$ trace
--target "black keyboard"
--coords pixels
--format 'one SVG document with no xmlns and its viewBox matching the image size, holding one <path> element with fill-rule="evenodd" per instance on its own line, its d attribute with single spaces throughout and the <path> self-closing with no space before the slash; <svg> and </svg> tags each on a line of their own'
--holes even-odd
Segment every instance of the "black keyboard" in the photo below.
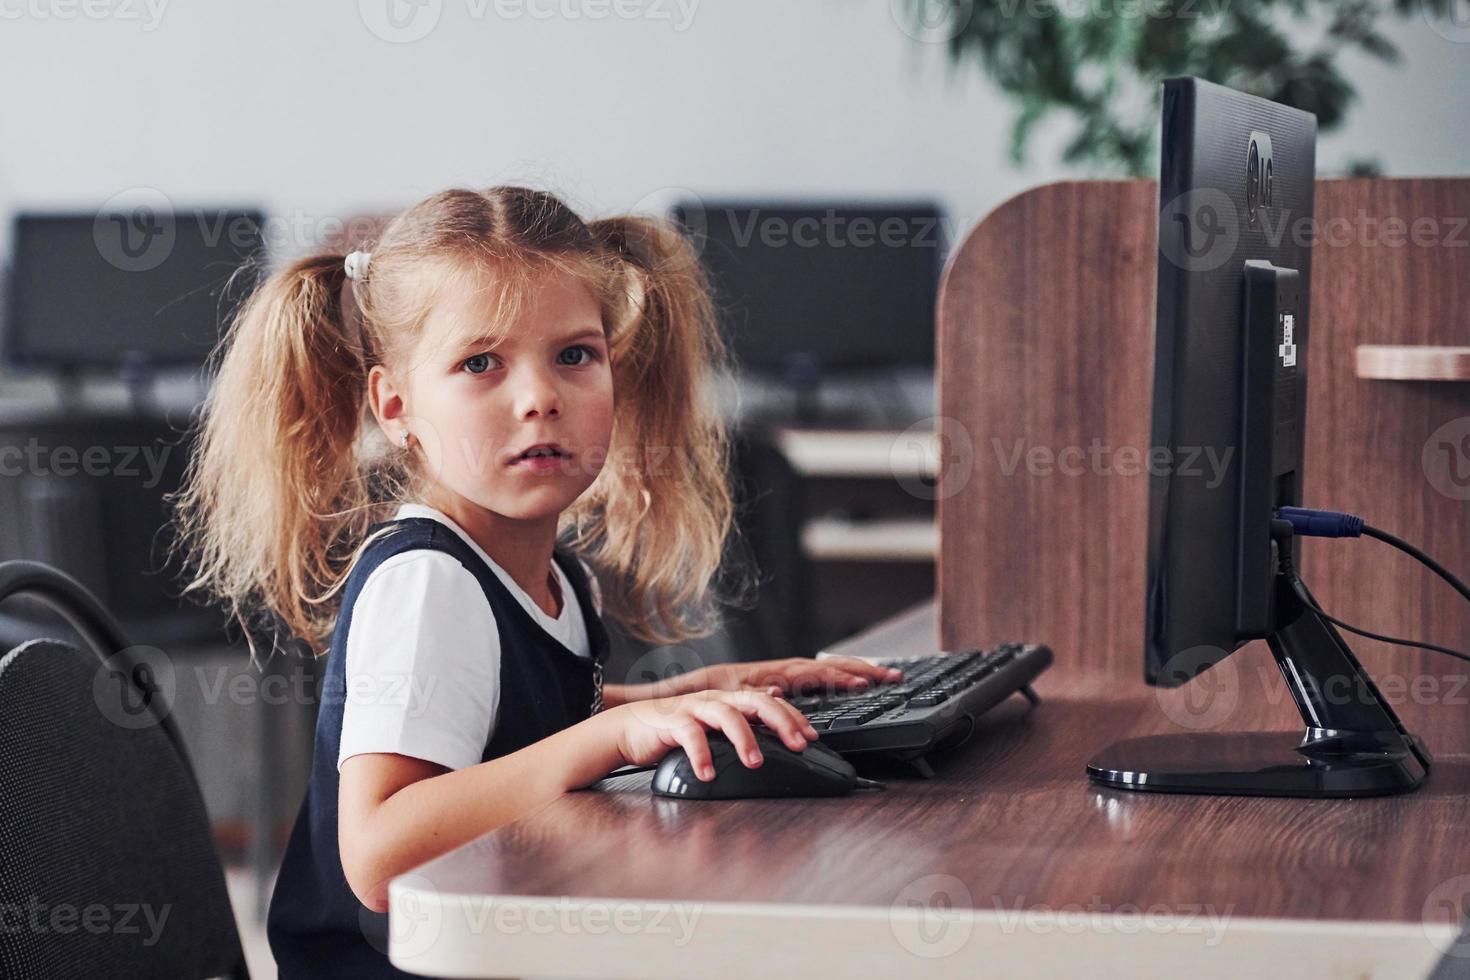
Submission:
<svg viewBox="0 0 1470 980">
<path fill-rule="evenodd" d="M 1029 683 L 1052 663 L 1052 650 L 1042 645 L 1007 643 L 990 650 L 970 649 L 922 657 L 876 660 L 883 666 L 896 666 L 905 673 L 899 682 L 880 684 L 862 691 L 789 698 L 790 702 L 808 717 L 824 745 L 843 755 L 878 753 L 910 758 L 959 745 L 973 732 L 978 716 L 1009 696 L 1019 692 L 1035 703 Z"/>
</svg>

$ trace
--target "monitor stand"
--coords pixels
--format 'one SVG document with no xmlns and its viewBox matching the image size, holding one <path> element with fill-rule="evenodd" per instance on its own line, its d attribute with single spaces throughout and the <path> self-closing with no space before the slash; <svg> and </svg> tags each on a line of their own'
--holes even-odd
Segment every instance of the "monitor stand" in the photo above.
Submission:
<svg viewBox="0 0 1470 980">
<path fill-rule="evenodd" d="M 81 411 L 83 404 L 83 386 L 80 372 L 72 365 L 63 365 L 57 369 L 54 376 L 56 384 L 57 396 L 60 410 L 64 413 Z"/>
<path fill-rule="evenodd" d="M 1432 761 L 1422 742 L 1406 730 L 1334 627 L 1301 601 L 1286 574 L 1274 575 L 1278 629 L 1266 638 L 1307 729 L 1299 736 L 1289 732 L 1221 732 L 1152 736 L 1119 742 L 1098 753 L 1086 766 L 1093 782 L 1117 789 L 1182 793 L 1262 796 L 1333 797 L 1388 795 L 1414 790 L 1424 781 Z"/>
<path fill-rule="evenodd" d="M 142 415 L 157 408 L 153 394 L 156 378 L 151 361 L 145 356 L 136 352 L 128 352 L 122 359 L 119 366 L 119 377 L 127 388 L 129 405 L 134 414 Z"/>
<path fill-rule="evenodd" d="M 849 417 L 845 419 L 831 408 L 823 408 L 821 394 L 825 373 L 821 364 L 812 356 L 798 353 L 788 358 L 783 371 L 785 382 L 793 397 L 790 423 L 802 428 L 853 427 L 857 421 L 853 413 L 846 413 Z"/>
</svg>

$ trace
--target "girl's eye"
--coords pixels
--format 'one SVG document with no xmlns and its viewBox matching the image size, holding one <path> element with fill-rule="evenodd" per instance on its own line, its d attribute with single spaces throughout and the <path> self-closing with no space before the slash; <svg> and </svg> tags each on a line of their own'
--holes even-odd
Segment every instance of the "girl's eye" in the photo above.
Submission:
<svg viewBox="0 0 1470 980">
<path fill-rule="evenodd" d="M 590 347 L 586 345 L 574 345 L 560 352 L 559 358 L 564 358 L 568 353 L 579 352 L 585 355 L 585 358 L 573 361 L 561 360 L 561 363 L 571 366 L 580 366 L 589 362 L 594 358 L 595 354 L 594 350 Z"/>
<path fill-rule="evenodd" d="M 462 368 L 472 374 L 480 374 L 489 369 L 490 365 L 490 355 L 482 353 L 473 356 L 465 360 L 462 364 Z"/>
</svg>

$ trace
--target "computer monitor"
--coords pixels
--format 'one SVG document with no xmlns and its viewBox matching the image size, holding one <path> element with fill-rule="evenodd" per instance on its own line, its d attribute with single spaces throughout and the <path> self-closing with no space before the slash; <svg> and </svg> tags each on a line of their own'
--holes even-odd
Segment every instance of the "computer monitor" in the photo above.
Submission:
<svg viewBox="0 0 1470 980">
<path fill-rule="evenodd" d="M 1279 508 L 1301 505 L 1310 315 L 1316 120 L 1313 115 L 1193 78 L 1164 83 L 1155 353 L 1145 595 L 1144 668 L 1147 683 L 1169 687 L 1186 684 L 1251 640 L 1266 639 L 1308 728 L 1306 735 L 1207 732 L 1131 740 L 1102 751 L 1087 767 L 1094 781 L 1119 788 L 1184 792 L 1317 796 L 1383 794 L 1414 788 L 1427 772 L 1428 756 L 1401 725 L 1334 628 L 1303 603 L 1280 570 L 1293 542 L 1274 519 Z"/>
<path fill-rule="evenodd" d="M 242 264 L 257 260 L 263 251 L 263 214 L 257 210 L 235 208 L 172 210 L 140 208 L 119 213 L 20 213 L 13 222 L 13 260 L 4 343 L 6 361 L 12 368 L 117 372 L 202 366 L 219 338 L 223 324 L 254 283 L 253 275 L 234 276 Z"/>
<path fill-rule="evenodd" d="M 824 372 L 850 369 L 933 368 L 935 349 L 935 306 L 947 244 L 942 209 L 930 203 L 859 204 L 777 203 L 690 200 L 676 205 L 672 215 L 693 238 L 711 282 L 725 337 L 743 371 L 774 376 L 793 384 L 815 383 Z"/>
</svg>

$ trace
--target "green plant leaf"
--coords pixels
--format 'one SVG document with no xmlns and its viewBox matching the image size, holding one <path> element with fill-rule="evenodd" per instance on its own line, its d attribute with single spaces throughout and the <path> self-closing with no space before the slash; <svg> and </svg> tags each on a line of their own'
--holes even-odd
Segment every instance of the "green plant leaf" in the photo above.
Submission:
<svg viewBox="0 0 1470 980">
<path fill-rule="evenodd" d="M 1445 14 L 1454 0 L 1139 0 L 1130 9 L 1123 0 L 1089 0 L 1090 6 L 1044 0 L 906 0 L 914 12 L 938 2 L 946 3 L 953 33 L 946 48 L 954 64 L 976 63 L 1016 108 L 1009 132 L 1008 154 L 1017 165 L 1025 164 L 1038 122 L 1057 113 L 1075 125 L 1061 152 L 1063 162 L 1105 172 L 1141 175 L 1154 170 L 1157 110 L 1162 79 L 1176 75 L 1196 75 L 1317 114 L 1319 129 L 1327 132 L 1340 125 L 1358 94 L 1336 64 L 1344 51 L 1355 51 L 1386 64 L 1399 64 L 1402 52 L 1376 28 L 1385 15 Z M 1326 36 L 1311 50 L 1299 46 L 1305 24 L 1326 23 Z M 1138 92 L 1148 92 L 1143 108 L 1153 115 L 1139 116 Z"/>
</svg>

